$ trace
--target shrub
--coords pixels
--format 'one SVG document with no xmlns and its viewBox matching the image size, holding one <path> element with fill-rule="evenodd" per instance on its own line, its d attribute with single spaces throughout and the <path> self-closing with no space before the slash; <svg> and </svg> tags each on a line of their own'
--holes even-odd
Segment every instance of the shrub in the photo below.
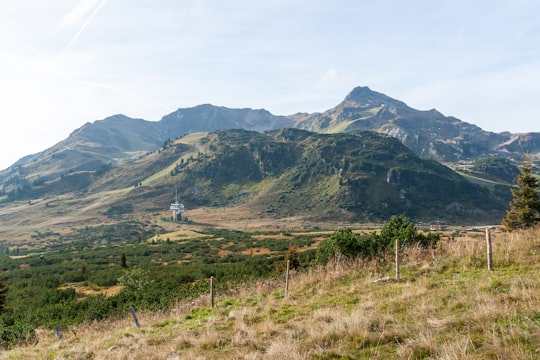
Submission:
<svg viewBox="0 0 540 360">
<path fill-rule="evenodd" d="M 319 248 L 316 255 L 316 263 L 320 263 L 324 264 L 333 259 L 338 262 L 357 255 L 359 252 L 359 243 L 357 237 L 350 228 L 343 228 L 335 231 L 330 238 L 322 243 Z"/>
<path fill-rule="evenodd" d="M 9 319 L 0 318 L 0 348 L 6 348 L 13 344 L 32 339 L 35 335 L 35 332 L 33 326 L 23 322 L 16 321 L 11 317 L 7 318 Z"/>
<path fill-rule="evenodd" d="M 380 235 L 374 233 L 363 236 L 353 233 L 351 229 L 347 228 L 336 230 L 330 238 L 321 244 L 316 254 L 315 263 L 320 264 L 325 264 L 332 259 L 338 262 L 350 258 L 356 257 L 369 258 L 384 257 L 388 250 L 393 248 L 394 240 L 399 239 L 401 248 L 416 245 L 426 248 L 435 246 L 441 237 L 436 233 L 430 233 L 427 235 L 419 234 L 414 224 L 405 217 L 406 216 L 392 216 L 390 220 L 382 227 Z"/>
</svg>

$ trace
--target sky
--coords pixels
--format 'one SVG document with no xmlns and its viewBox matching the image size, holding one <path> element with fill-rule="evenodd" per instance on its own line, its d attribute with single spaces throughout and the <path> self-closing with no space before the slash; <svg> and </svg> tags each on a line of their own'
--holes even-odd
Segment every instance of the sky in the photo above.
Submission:
<svg viewBox="0 0 540 360">
<path fill-rule="evenodd" d="M 536 0 L 349 0 L 275 0 L 269 1 L 223 0 L 0 0 L 0 170 L 8 167 L 23 156 L 42 151 L 64 139 L 83 124 L 118 114 L 155 121 L 178 109 L 207 103 L 234 108 L 263 108 L 278 116 L 301 112 L 322 112 L 338 104 L 355 86 L 367 86 L 420 110 L 434 109 L 492 132 L 540 132 L 537 116 L 540 99 L 540 2 Z"/>
</svg>

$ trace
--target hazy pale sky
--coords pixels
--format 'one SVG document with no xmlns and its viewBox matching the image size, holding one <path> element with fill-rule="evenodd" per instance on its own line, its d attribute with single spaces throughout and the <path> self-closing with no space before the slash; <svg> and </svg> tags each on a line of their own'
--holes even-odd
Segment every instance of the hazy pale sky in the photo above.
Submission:
<svg viewBox="0 0 540 360">
<path fill-rule="evenodd" d="M 536 0 L 378 0 L 298 0 L 255 1 L 251 0 L 180 1 L 174 0 L 0 0 L 0 169 L 4 169 L 23 156 L 44 150 L 65 138 L 82 124 L 120 113 L 131 117 L 156 120 L 177 109 L 207 103 L 236 108 L 264 108 L 277 115 L 286 115 L 298 112 L 322 112 L 336 105 L 356 86 L 367 86 L 421 110 L 433 108 L 489 131 L 538 132 L 540 127 L 537 117 L 540 99 L 540 2 Z"/>
</svg>

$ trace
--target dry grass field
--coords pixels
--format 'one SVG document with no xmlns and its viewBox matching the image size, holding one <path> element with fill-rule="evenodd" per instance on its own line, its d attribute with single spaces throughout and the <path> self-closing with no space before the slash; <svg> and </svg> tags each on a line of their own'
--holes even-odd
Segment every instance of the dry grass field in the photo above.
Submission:
<svg viewBox="0 0 540 360">
<path fill-rule="evenodd" d="M 36 341 L 9 350 L 0 355 L 0 359 L 536 359 L 540 358 L 540 230 L 515 234 L 494 232 L 492 236 L 494 271 L 487 271 L 485 237 L 483 232 L 469 233 L 445 240 L 433 251 L 411 250 L 403 256 L 400 281 L 374 281 L 386 276 L 393 276 L 393 264 L 355 262 L 331 265 L 291 274 L 289 293 L 285 296 L 284 279 L 262 281 L 251 286 L 216 295 L 216 307 L 210 308 L 208 295 L 189 303 L 180 303 L 168 312 L 138 314 L 141 326 L 137 328 L 130 316 L 85 324 L 62 330 L 62 339 L 58 340 L 53 330 L 39 330 Z"/>
</svg>

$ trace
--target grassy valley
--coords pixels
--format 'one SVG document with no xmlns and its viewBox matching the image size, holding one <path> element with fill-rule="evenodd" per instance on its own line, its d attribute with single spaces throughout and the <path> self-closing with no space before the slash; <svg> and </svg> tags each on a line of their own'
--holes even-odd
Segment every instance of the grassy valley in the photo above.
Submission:
<svg viewBox="0 0 540 360">
<path fill-rule="evenodd" d="M 17 346 L 3 353 L 0 358 L 13 359 L 45 358 L 66 359 L 224 359 L 376 359 L 399 358 L 424 359 L 489 359 L 498 358 L 529 359 L 536 358 L 540 352 L 540 284 L 537 277 L 540 261 L 540 232 L 534 231 L 518 233 L 493 232 L 494 272 L 486 269 L 484 231 L 446 234 L 436 249 L 425 251 L 411 247 L 403 256 L 401 281 L 391 281 L 394 271 L 390 254 L 385 261 L 356 261 L 295 270 L 291 275 L 288 296 L 285 296 L 283 270 L 279 271 L 281 275 L 216 290 L 216 303 L 212 309 L 207 293 L 186 301 L 179 301 L 166 311 L 138 311 L 141 327 L 136 327 L 128 312 L 111 318 L 61 329 L 62 339 L 58 340 L 53 329 L 40 328 L 27 345 Z M 208 292 L 208 282 L 204 281 L 204 289 Z M 388 281 L 375 281 L 388 276 Z"/>
</svg>

